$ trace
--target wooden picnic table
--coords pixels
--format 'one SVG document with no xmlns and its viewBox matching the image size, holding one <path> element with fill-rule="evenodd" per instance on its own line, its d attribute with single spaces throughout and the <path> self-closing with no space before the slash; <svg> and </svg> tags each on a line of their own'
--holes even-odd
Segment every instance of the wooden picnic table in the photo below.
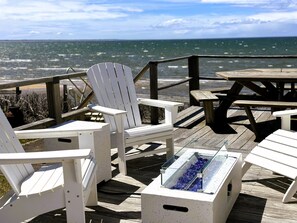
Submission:
<svg viewBox="0 0 297 223">
<path fill-rule="evenodd" d="M 262 69 L 249 69 L 228 71 L 218 72 L 216 74 L 221 77 L 229 81 L 234 81 L 233 85 L 227 93 L 227 97 L 223 99 L 215 111 L 215 118 L 216 122 L 222 122 L 222 120 L 226 120 L 227 111 L 230 107 L 234 101 L 240 98 L 242 90 L 244 87 L 248 88 L 251 92 L 250 99 L 254 101 L 255 95 L 258 101 L 259 100 L 274 102 L 281 101 L 296 101 L 297 96 L 295 88 L 295 83 L 297 83 L 297 69 L 289 68 L 282 69 L 280 68 L 266 68 Z"/>
</svg>

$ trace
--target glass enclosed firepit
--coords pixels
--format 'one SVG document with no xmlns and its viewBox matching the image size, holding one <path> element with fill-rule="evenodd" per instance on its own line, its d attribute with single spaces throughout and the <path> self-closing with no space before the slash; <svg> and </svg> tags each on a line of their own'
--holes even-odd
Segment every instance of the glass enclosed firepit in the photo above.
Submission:
<svg viewBox="0 0 297 223">
<path fill-rule="evenodd" d="M 183 190 L 190 191 L 199 192 L 214 193 L 214 185 L 208 187 L 209 183 L 213 180 L 213 177 L 226 161 L 227 161 L 228 157 L 227 148 L 226 150 L 226 144 L 216 151 L 212 151 L 212 154 L 204 152 L 199 152 L 195 149 L 190 149 L 185 147 L 181 150 L 171 159 L 164 164 L 161 168 L 161 184 L 165 187 L 171 189 Z M 191 146 L 197 141 L 194 141 L 186 146 Z"/>
<path fill-rule="evenodd" d="M 171 159 L 162 166 L 160 172 L 160 176 L 144 189 L 141 196 L 142 208 L 142 220 L 146 223 L 152 223 L 156 222 L 169 223 L 179 222 L 198 223 L 217 222 L 221 223 L 225 222 L 238 196 L 241 189 L 241 171 L 242 159 L 240 153 L 227 152 L 226 144 L 217 150 L 211 149 L 201 149 L 197 148 L 195 139 L 183 148 Z"/>
</svg>

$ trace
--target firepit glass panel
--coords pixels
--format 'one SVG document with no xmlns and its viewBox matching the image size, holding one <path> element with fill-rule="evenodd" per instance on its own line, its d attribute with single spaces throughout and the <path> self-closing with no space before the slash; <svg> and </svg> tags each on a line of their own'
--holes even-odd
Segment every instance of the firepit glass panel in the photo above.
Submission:
<svg viewBox="0 0 297 223">
<path fill-rule="evenodd" d="M 216 189 L 213 186 L 209 185 L 210 181 L 213 181 L 213 177 L 221 167 L 228 158 L 228 152 L 227 154 L 226 144 L 217 150 L 205 150 L 197 152 L 195 148 L 195 140 L 194 140 L 181 149 L 174 157 L 166 162 L 161 168 L 161 182 L 162 186 L 171 189 L 184 190 L 189 191 L 210 193 L 214 193 Z"/>
</svg>

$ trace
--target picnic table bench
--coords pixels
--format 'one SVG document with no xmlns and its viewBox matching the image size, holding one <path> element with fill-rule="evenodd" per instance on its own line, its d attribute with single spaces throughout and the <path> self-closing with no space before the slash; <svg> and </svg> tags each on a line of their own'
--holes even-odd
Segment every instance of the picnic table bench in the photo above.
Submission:
<svg viewBox="0 0 297 223">
<path fill-rule="evenodd" d="M 210 125 L 214 123 L 214 110 L 213 103 L 214 101 L 218 101 L 219 99 L 217 96 L 210 91 L 206 90 L 193 90 L 189 93 L 199 102 L 201 101 L 203 104 L 204 111 L 206 124 Z"/>
<path fill-rule="evenodd" d="M 246 113 L 251 125 L 252 129 L 256 136 L 257 139 L 259 136 L 259 131 L 258 131 L 256 126 L 256 122 L 251 111 L 251 107 L 267 107 L 283 109 L 290 108 L 297 108 L 297 102 L 283 101 L 273 101 L 255 100 L 236 100 L 232 103 L 240 107 L 244 107 Z"/>
</svg>

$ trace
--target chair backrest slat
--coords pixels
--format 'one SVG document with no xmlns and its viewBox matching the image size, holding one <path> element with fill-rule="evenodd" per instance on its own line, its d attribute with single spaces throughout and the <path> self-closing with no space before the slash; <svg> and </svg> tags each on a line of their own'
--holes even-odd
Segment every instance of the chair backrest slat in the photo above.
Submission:
<svg viewBox="0 0 297 223">
<path fill-rule="evenodd" d="M 99 66 L 103 68 L 99 71 L 101 71 L 105 68 L 107 72 L 105 73 L 103 72 L 99 75 L 102 76 L 106 75 L 107 76 L 103 78 L 106 79 L 110 80 L 108 81 L 104 81 L 100 87 L 104 86 L 109 89 L 108 93 L 108 97 L 111 101 L 112 100 L 114 99 L 115 103 L 110 105 L 112 106 L 109 108 L 116 108 L 121 110 L 125 110 L 125 102 L 122 96 L 122 93 L 119 87 L 118 77 L 113 63 L 101 63 Z M 126 119 L 124 119 L 124 126 L 128 126 L 128 120 Z M 102 106 L 107 106 L 108 108 L 108 104 L 107 103 Z"/>
<path fill-rule="evenodd" d="M 136 127 L 141 125 L 141 119 L 137 99 L 135 87 L 133 82 L 133 78 L 132 73 L 130 68 L 124 65 L 109 62 L 107 63 L 102 63 L 94 65 L 87 71 L 88 78 L 92 86 L 98 102 L 102 106 L 123 110 L 127 111 L 126 118 L 124 125 L 124 129 Z M 115 122 L 109 116 L 104 116 L 106 122 L 110 123 L 112 129 L 115 129 Z"/>
<path fill-rule="evenodd" d="M 24 150 L 22 146 L 16 136 L 11 126 L 2 110 L 0 108 L 0 153 L 11 153 L 24 152 Z M 22 181 L 29 175 L 33 173 L 35 171 L 34 170 L 31 164 L 18 164 L 16 165 L 0 165 L 0 168 L 2 172 L 10 184 L 15 193 L 19 194 Z"/>
</svg>

